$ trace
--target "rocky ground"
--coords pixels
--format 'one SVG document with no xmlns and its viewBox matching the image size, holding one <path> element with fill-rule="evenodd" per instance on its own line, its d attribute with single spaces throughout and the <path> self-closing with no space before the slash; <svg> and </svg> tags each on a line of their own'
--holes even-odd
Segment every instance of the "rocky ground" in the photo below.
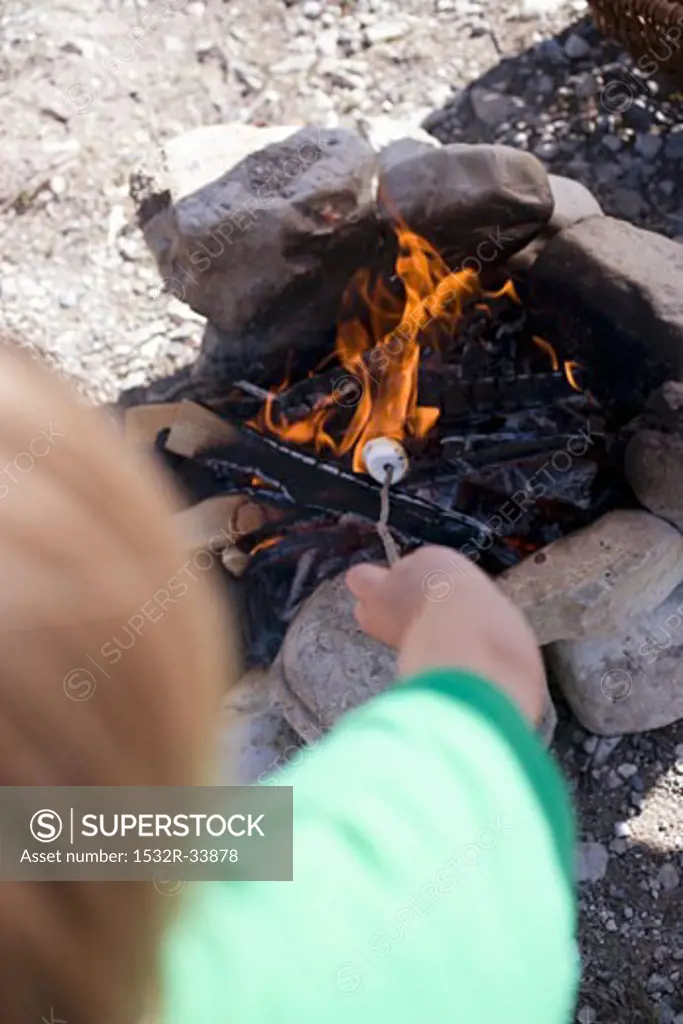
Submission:
<svg viewBox="0 0 683 1024">
<path fill-rule="evenodd" d="M 683 162 L 683 125 L 678 104 L 659 75 L 631 74 L 632 65 L 586 22 L 582 0 L 559 5 L 551 0 L 344 0 L 92 0 L 6 0 L 0 9 L 0 315 L 4 332 L 47 355 L 96 399 L 113 398 L 119 390 L 194 359 L 201 334 L 201 319 L 159 290 L 158 277 L 131 215 L 128 175 L 165 139 L 197 125 L 222 122 L 357 124 L 378 115 L 424 123 L 441 141 L 502 141 L 534 152 L 552 171 L 578 178 L 594 190 L 606 211 L 683 239 L 680 169 Z M 581 941 L 585 980 L 576 1013 L 582 1024 L 683 1021 L 683 724 L 617 742 L 589 736 L 562 710 L 555 746 L 575 793 L 580 815 Z"/>
</svg>

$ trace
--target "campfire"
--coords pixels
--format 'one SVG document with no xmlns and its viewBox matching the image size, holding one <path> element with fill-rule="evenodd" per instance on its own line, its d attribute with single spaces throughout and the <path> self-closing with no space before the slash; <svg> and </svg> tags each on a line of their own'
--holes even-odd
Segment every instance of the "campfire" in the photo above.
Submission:
<svg viewBox="0 0 683 1024">
<path fill-rule="evenodd" d="M 290 353 L 283 377 L 268 386 L 240 378 L 219 402 L 208 403 L 234 430 L 234 440 L 194 456 L 192 467 L 212 476 L 214 493 L 245 495 L 258 506 L 279 510 L 255 531 L 235 538 L 235 546 L 250 558 L 236 562 L 251 606 L 270 606 L 269 614 L 248 615 L 249 657 L 256 663 L 269 663 L 281 641 L 293 609 L 324 580 L 360 558 L 383 558 L 374 525 L 380 513 L 380 486 L 393 469 L 388 526 L 399 551 L 406 552 L 423 542 L 443 543 L 481 559 L 490 572 L 501 572 L 538 547 L 589 521 L 597 506 L 610 507 L 610 482 L 596 482 L 605 455 L 604 428 L 598 404 L 578 382 L 581 367 L 573 360 L 562 360 L 551 343 L 535 334 L 512 278 L 490 290 L 472 268 L 452 271 L 426 239 L 398 224 L 396 265 L 389 275 L 359 267 L 343 296 L 332 351 L 322 351 L 315 367 L 302 370 Z M 535 501 L 519 492 L 525 476 L 582 437 L 591 438 L 584 457 L 573 454 L 561 472 L 550 473 L 546 493 Z M 399 481 L 395 455 L 370 470 L 365 459 L 374 442 L 391 441 L 402 465 Z M 497 513 L 516 494 L 517 515 L 504 522 Z"/>
<path fill-rule="evenodd" d="M 543 575 L 561 547 L 622 515 L 646 516 L 624 473 L 624 447 L 647 414 L 647 395 L 675 375 L 670 336 L 647 345 L 629 321 L 644 318 L 643 301 L 609 302 L 610 278 L 598 282 L 592 266 L 575 279 L 563 243 L 577 264 L 569 225 L 552 222 L 554 194 L 535 158 L 494 147 L 395 144 L 376 157 L 340 130 L 327 148 L 309 151 L 296 179 L 278 180 L 267 197 L 257 191 L 259 217 L 213 259 L 182 293 L 210 321 L 199 363 L 176 381 L 124 396 L 128 407 L 180 397 L 165 428 L 155 432 L 157 449 L 175 475 L 195 516 L 221 498 L 220 554 L 225 572 L 235 579 L 243 611 L 246 659 L 250 665 L 271 665 L 303 601 L 358 560 L 382 560 L 425 543 L 446 544 L 495 574 L 526 609 L 543 644 L 588 635 L 586 608 L 613 607 L 611 568 L 587 589 L 552 590 Z M 169 194 L 139 203 L 141 223 L 171 290 L 178 292 L 179 273 L 209 248 L 201 218 L 241 192 L 257 173 L 304 151 L 298 134 L 244 160 L 226 175 L 172 204 Z M 588 575 L 611 544 L 598 540 L 599 554 L 588 559 Z M 560 625 L 554 610 L 565 601 L 569 608 Z M 268 238 L 273 251 L 253 248 Z M 327 161 L 332 180 L 320 178 Z"/>
</svg>

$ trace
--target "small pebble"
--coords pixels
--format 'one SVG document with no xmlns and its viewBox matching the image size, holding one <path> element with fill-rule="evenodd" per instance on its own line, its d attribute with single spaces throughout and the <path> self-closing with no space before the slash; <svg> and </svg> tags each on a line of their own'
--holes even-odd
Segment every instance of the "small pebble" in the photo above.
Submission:
<svg viewBox="0 0 683 1024">
<path fill-rule="evenodd" d="M 595 751 L 594 762 L 596 766 L 601 766 L 606 763 L 609 758 L 621 741 L 622 737 L 602 737 L 598 739 L 597 745 Z"/>
<path fill-rule="evenodd" d="M 664 863 L 657 874 L 657 883 L 666 891 L 673 891 L 678 887 L 680 880 L 679 873 L 673 864 L 669 863 Z"/>
<path fill-rule="evenodd" d="M 651 134 L 639 134 L 636 139 L 634 149 L 639 155 L 648 160 L 654 159 L 662 149 L 663 143 L 660 136 Z"/>
<path fill-rule="evenodd" d="M 603 137 L 601 141 L 603 147 L 609 150 L 610 152 L 615 153 L 621 150 L 622 146 L 622 141 L 618 136 L 611 134 Z"/>
<path fill-rule="evenodd" d="M 368 44 L 373 45 L 380 43 L 390 42 L 401 38 L 408 34 L 409 28 L 406 23 L 397 21 L 381 21 L 368 26 L 365 31 L 365 37 Z"/>
<path fill-rule="evenodd" d="M 576 878 L 578 882 L 593 882 L 601 880 L 605 875 L 608 866 L 609 856 L 607 849 L 601 843 L 593 842 L 579 842 L 576 848 Z"/>
<path fill-rule="evenodd" d="M 66 291 L 59 294 L 58 299 L 59 306 L 63 309 L 69 309 L 73 308 L 77 305 L 78 301 L 77 295 L 72 291 Z"/>
<path fill-rule="evenodd" d="M 683 160 L 683 131 L 675 134 L 670 135 L 665 143 L 664 156 L 669 159 L 676 160 Z"/>
<path fill-rule="evenodd" d="M 65 177 L 61 175 L 55 175 L 50 178 L 49 185 L 50 189 L 55 196 L 60 196 L 66 191 L 67 185 Z"/>
<path fill-rule="evenodd" d="M 535 156 L 542 160 L 551 160 L 557 157 L 559 152 L 559 144 L 553 140 L 545 140 L 536 144 L 533 151 Z"/>
<path fill-rule="evenodd" d="M 598 736 L 592 735 L 585 739 L 582 745 L 585 752 L 590 755 L 594 753 L 598 747 L 599 741 Z"/>
<path fill-rule="evenodd" d="M 575 33 L 572 33 L 568 38 L 564 46 L 564 52 L 571 60 L 580 59 L 587 56 L 590 52 L 590 46 L 583 38 Z"/>
</svg>

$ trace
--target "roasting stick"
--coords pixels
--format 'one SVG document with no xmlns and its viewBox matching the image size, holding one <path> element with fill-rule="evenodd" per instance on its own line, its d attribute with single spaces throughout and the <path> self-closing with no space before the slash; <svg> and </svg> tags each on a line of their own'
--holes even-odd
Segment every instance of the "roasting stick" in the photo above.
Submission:
<svg viewBox="0 0 683 1024">
<path fill-rule="evenodd" d="M 400 559 L 400 553 L 391 533 L 388 523 L 390 508 L 390 486 L 402 479 L 407 472 L 409 464 L 407 453 L 399 442 L 391 438 L 379 437 L 367 442 L 363 449 L 363 457 L 368 474 L 382 485 L 381 494 L 380 515 L 376 526 L 377 532 L 383 544 L 389 566 L 393 565 Z"/>
<path fill-rule="evenodd" d="M 384 546 L 387 559 L 390 566 L 394 565 L 400 558 L 400 554 L 387 524 L 390 508 L 390 497 L 389 493 L 393 475 L 393 467 L 387 464 L 385 478 L 381 492 L 381 510 L 376 529 Z"/>
</svg>

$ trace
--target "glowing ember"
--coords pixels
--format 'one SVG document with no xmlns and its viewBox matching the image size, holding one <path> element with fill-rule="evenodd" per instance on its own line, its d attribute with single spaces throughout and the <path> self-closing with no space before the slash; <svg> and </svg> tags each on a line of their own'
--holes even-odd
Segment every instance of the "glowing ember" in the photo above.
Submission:
<svg viewBox="0 0 683 1024">
<path fill-rule="evenodd" d="M 281 536 L 274 536 L 266 539 L 258 543 L 252 548 L 250 553 L 252 556 L 261 551 L 271 548 L 280 542 L 284 538 Z"/>
</svg>

